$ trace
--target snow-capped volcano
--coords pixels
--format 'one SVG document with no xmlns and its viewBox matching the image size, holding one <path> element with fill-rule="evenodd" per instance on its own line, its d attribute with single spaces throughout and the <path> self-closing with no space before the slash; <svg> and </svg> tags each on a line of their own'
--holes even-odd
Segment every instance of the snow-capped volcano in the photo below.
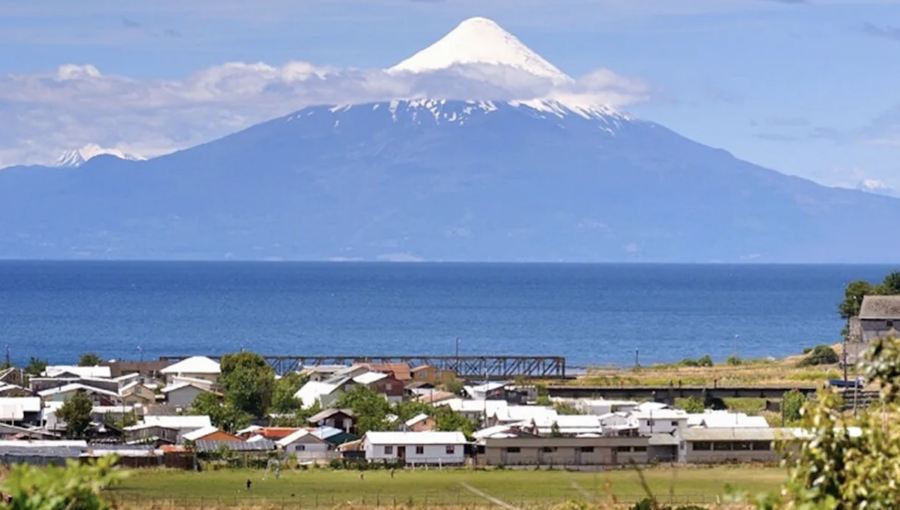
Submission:
<svg viewBox="0 0 900 510">
<path fill-rule="evenodd" d="M 78 167 L 93 158 L 102 155 L 108 155 L 116 157 L 120 159 L 132 161 L 142 161 L 148 159 L 139 155 L 125 153 L 117 149 L 104 148 L 96 144 L 87 144 L 79 149 L 66 151 L 56 160 L 54 166 L 61 167 Z"/>
<path fill-rule="evenodd" d="M 872 179 L 864 179 L 857 184 L 856 189 L 867 192 L 884 196 L 897 197 L 900 195 L 892 186 L 880 180 Z"/>
<path fill-rule="evenodd" d="M 475 17 L 466 20 L 437 42 L 393 67 L 388 71 L 419 73 L 448 69 L 458 65 L 482 64 L 508 66 L 550 80 L 555 84 L 573 83 L 571 78 L 523 44 L 520 40 L 493 21 L 482 17 Z"/>
</svg>

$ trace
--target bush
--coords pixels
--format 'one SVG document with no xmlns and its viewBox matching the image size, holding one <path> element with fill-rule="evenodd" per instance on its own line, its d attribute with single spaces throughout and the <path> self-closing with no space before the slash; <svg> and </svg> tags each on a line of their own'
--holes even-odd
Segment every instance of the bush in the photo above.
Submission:
<svg viewBox="0 0 900 510">
<path fill-rule="evenodd" d="M 743 362 L 741 358 L 740 357 L 736 355 L 731 355 L 733 356 L 729 356 L 726 360 L 726 364 L 730 366 L 738 366 L 742 364 Z"/>
<path fill-rule="evenodd" d="M 808 354 L 813 351 L 813 347 L 804 347 L 802 350 L 802 354 L 804 355 Z"/>
<path fill-rule="evenodd" d="M 799 420 L 801 417 L 801 411 L 806 401 L 806 397 L 797 390 L 793 390 L 784 394 L 781 405 L 784 418 L 787 423 Z"/>
<path fill-rule="evenodd" d="M 710 355 L 707 354 L 698 359 L 698 365 L 702 367 L 712 367 L 714 364 L 712 359 Z"/>
<path fill-rule="evenodd" d="M 329 464 L 329 467 L 336 470 L 341 469 L 343 466 L 341 459 L 332 459 Z"/>
<path fill-rule="evenodd" d="M 818 345 L 806 357 L 798 363 L 798 367 L 803 367 L 835 364 L 839 362 L 839 356 L 829 345 Z"/>
<path fill-rule="evenodd" d="M 685 399 L 684 400 L 681 406 L 683 410 L 689 413 L 703 413 L 705 408 L 703 400 L 694 396 L 692 396 Z"/>
<path fill-rule="evenodd" d="M 696 360 L 688 358 L 686 358 L 678 362 L 678 366 L 691 367 L 696 367 L 700 366 L 699 362 Z"/>
</svg>

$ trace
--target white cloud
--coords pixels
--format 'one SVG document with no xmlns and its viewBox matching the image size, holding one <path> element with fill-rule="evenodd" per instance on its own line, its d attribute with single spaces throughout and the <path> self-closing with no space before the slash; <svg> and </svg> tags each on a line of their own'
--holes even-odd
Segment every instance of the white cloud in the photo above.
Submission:
<svg viewBox="0 0 900 510">
<path fill-rule="evenodd" d="M 382 70 L 336 69 L 297 61 L 278 66 L 259 63 L 232 62 L 202 70 L 180 80 L 142 80 L 106 74 L 93 65 L 66 64 L 55 71 L 41 74 L 0 76 L 0 161 L 0 165 L 50 163 L 63 151 L 92 143 L 150 157 L 211 140 L 240 129 L 315 104 L 341 104 L 387 100 L 395 98 L 428 97 L 448 99 L 524 99 L 577 96 L 581 100 L 621 107 L 645 100 L 651 91 L 643 82 L 601 69 L 560 90 L 548 81 L 511 68 L 483 65 L 459 67 L 428 74 L 389 73 Z"/>
</svg>

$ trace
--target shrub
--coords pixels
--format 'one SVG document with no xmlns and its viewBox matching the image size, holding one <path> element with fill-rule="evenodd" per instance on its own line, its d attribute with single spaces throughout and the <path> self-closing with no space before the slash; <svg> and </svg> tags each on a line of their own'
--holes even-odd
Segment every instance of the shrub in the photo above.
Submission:
<svg viewBox="0 0 900 510">
<path fill-rule="evenodd" d="M 802 350 L 802 354 L 804 355 L 808 354 L 813 351 L 813 347 L 804 347 Z"/>
<path fill-rule="evenodd" d="M 829 345 L 818 345 L 805 358 L 798 363 L 798 366 L 802 367 L 835 364 L 839 362 L 839 356 Z"/>
<path fill-rule="evenodd" d="M 343 466 L 341 459 L 332 459 L 329 464 L 330 468 L 335 469 L 341 469 Z"/>
<path fill-rule="evenodd" d="M 698 365 L 702 367 L 712 367 L 714 364 L 712 359 L 710 355 L 707 354 L 698 359 Z"/>
<path fill-rule="evenodd" d="M 733 356 L 729 356 L 726 360 L 726 364 L 730 366 L 738 366 L 742 364 L 743 362 L 741 358 L 740 357 L 736 355 L 731 355 Z"/>
<path fill-rule="evenodd" d="M 803 394 L 796 390 L 792 390 L 792 391 L 785 393 L 782 400 L 782 410 L 784 418 L 786 422 L 792 422 L 800 419 L 802 407 L 806 401 L 806 397 Z"/>
<path fill-rule="evenodd" d="M 699 362 L 696 360 L 690 358 L 686 358 L 678 362 L 678 366 L 691 367 L 696 367 L 700 366 Z"/>
<path fill-rule="evenodd" d="M 681 405 L 682 409 L 689 413 L 702 413 L 705 408 L 703 400 L 694 396 L 692 396 L 685 399 Z"/>
</svg>

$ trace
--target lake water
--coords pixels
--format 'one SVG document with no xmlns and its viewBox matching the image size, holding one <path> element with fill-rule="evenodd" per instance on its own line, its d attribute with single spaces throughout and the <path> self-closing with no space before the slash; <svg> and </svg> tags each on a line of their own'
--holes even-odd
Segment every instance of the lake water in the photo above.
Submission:
<svg viewBox="0 0 900 510">
<path fill-rule="evenodd" d="M 815 344 L 839 342 L 842 322 L 835 311 L 846 283 L 854 279 L 880 280 L 891 268 L 872 266 L 450 264 L 72 262 L 33 262 L 1 261 L 0 266 L 0 348 L 8 344 L 14 360 L 22 361 L 33 355 L 58 363 L 74 362 L 79 353 L 92 350 L 108 358 L 139 359 L 141 348 L 145 359 L 166 355 L 227 353 L 243 348 L 269 354 L 352 355 L 453 354 L 459 336 L 460 354 L 561 355 L 573 366 L 633 363 L 638 348 L 641 363 L 673 361 L 710 353 L 717 362 L 736 352 L 742 357 L 785 356 Z"/>
</svg>

